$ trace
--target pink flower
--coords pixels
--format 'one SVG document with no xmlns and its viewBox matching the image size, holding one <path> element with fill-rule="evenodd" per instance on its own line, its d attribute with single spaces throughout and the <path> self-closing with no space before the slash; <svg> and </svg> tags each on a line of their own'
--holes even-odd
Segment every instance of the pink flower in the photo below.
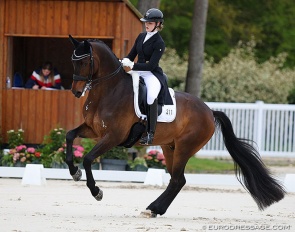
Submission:
<svg viewBox="0 0 295 232">
<path fill-rule="evenodd" d="M 20 151 L 27 148 L 26 147 L 25 145 L 19 145 L 21 146 L 17 146 L 16 149 L 18 151 Z"/>
<path fill-rule="evenodd" d="M 163 154 L 162 153 L 158 153 L 157 155 L 157 159 L 160 160 L 164 160 L 165 158 Z"/>
<path fill-rule="evenodd" d="M 20 155 L 19 153 L 14 153 L 13 158 L 14 161 L 17 161 L 19 159 Z"/>
<path fill-rule="evenodd" d="M 64 150 L 64 148 L 59 148 L 58 151 L 60 153 L 62 153 Z"/>
<path fill-rule="evenodd" d="M 12 155 L 16 153 L 17 152 L 16 149 L 10 149 L 9 154 L 13 154 Z"/>
<path fill-rule="evenodd" d="M 27 152 L 33 154 L 35 153 L 35 148 L 31 147 L 29 147 L 28 149 L 27 147 Z"/>
<path fill-rule="evenodd" d="M 157 151 L 156 150 L 153 150 L 149 151 L 149 154 L 152 155 L 156 155 L 157 153 Z"/>
<path fill-rule="evenodd" d="M 84 152 L 84 148 L 81 146 L 76 146 L 76 150 L 82 152 Z"/>
<path fill-rule="evenodd" d="M 166 161 L 164 160 L 160 161 L 162 162 L 162 165 L 166 166 Z"/>
<path fill-rule="evenodd" d="M 75 151 L 74 152 L 74 156 L 80 158 L 84 157 L 83 156 L 83 153 L 77 150 Z"/>
<path fill-rule="evenodd" d="M 20 162 L 25 162 L 26 161 L 26 157 L 22 157 L 20 160 Z"/>
</svg>

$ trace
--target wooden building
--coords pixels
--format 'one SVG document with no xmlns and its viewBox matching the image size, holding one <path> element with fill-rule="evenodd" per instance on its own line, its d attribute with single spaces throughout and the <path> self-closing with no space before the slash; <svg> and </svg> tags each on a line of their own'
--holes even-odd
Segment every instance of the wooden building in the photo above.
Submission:
<svg viewBox="0 0 295 232">
<path fill-rule="evenodd" d="M 44 136 L 48 134 L 50 130 L 59 127 L 69 130 L 77 126 L 83 121 L 82 114 L 82 108 L 85 98 L 78 99 L 73 96 L 70 90 L 72 80 L 73 68 L 71 62 L 73 47 L 68 38 L 69 34 L 80 41 L 89 38 L 100 39 L 110 46 L 114 53 L 120 58 L 128 53 L 138 33 L 142 31 L 142 25 L 139 19 L 141 15 L 128 0 L 45 0 L 0 0 L 0 75 L 1 79 L 0 86 L 0 99 L 1 103 L 0 114 L 0 129 L 3 142 L 7 142 L 7 130 L 17 130 L 21 128 L 25 131 L 25 143 L 32 144 L 42 143 Z M 64 90 L 54 90 L 50 91 L 26 89 L 6 88 L 6 78 L 10 77 L 12 84 L 14 73 L 18 72 L 22 75 L 24 82 L 30 77 L 31 73 L 45 61 L 51 61 L 60 73 Z"/>
</svg>

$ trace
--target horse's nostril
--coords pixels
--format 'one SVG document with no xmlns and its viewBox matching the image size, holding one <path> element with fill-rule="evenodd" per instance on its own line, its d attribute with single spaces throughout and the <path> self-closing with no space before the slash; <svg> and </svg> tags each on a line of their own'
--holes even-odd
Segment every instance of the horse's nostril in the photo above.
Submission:
<svg viewBox="0 0 295 232">
<path fill-rule="evenodd" d="M 82 92 L 78 91 L 77 91 L 74 93 L 75 97 L 80 98 L 82 94 Z"/>
</svg>

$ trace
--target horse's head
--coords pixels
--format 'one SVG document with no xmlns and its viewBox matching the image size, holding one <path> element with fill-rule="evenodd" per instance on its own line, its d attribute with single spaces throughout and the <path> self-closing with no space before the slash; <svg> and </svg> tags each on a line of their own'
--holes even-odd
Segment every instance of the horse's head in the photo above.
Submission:
<svg viewBox="0 0 295 232">
<path fill-rule="evenodd" d="M 74 50 L 72 56 L 72 61 L 74 68 L 73 80 L 72 87 L 72 91 L 75 96 L 79 98 L 88 90 L 92 88 L 92 84 L 95 83 L 95 85 L 102 81 L 107 80 L 118 74 L 121 69 L 121 64 L 116 57 L 108 47 L 102 42 L 91 42 L 91 43 L 87 40 L 80 42 L 75 39 L 70 35 L 69 36 L 70 40 L 74 46 Z"/>
<path fill-rule="evenodd" d="M 93 59 L 92 48 L 90 43 L 86 40 L 82 42 L 80 42 L 76 40 L 70 35 L 69 36 L 70 40 L 74 46 L 74 50 L 72 56 L 72 61 L 74 68 L 73 81 L 72 85 L 72 89 L 71 89 L 74 95 L 79 98 L 83 94 L 84 94 L 87 89 L 91 85 L 94 65 Z"/>
</svg>

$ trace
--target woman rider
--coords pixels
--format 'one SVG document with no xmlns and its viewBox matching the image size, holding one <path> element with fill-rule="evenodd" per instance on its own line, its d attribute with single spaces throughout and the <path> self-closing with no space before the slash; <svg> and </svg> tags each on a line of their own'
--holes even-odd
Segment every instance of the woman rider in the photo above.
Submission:
<svg viewBox="0 0 295 232">
<path fill-rule="evenodd" d="M 140 76 L 143 78 L 147 88 L 147 102 L 148 106 L 147 111 L 147 134 L 140 139 L 140 144 L 144 145 L 148 145 L 152 144 L 156 127 L 158 112 L 158 104 L 162 105 L 167 104 L 173 104 L 164 100 L 170 98 L 166 96 L 169 94 L 167 80 L 161 67 L 159 67 L 159 61 L 165 49 L 165 44 L 162 38 L 158 32 L 162 30 L 164 21 L 162 12 L 159 9 L 153 8 L 147 11 L 141 21 L 145 23 L 145 32 L 139 34 L 129 54 L 122 61 L 122 63 L 126 72 L 133 70 L 138 71 Z M 137 64 L 133 62 L 136 56 L 138 56 Z"/>
</svg>

